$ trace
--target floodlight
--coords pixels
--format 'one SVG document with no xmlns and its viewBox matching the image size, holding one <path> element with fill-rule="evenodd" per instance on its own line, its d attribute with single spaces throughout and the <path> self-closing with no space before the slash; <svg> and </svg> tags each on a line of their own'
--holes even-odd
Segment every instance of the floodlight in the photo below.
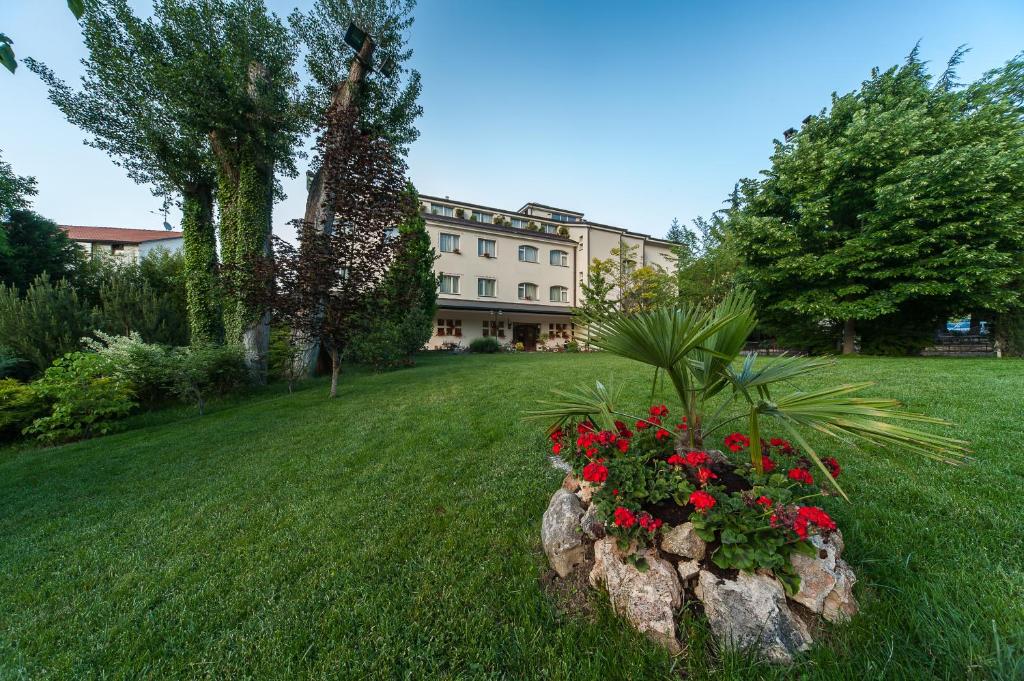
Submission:
<svg viewBox="0 0 1024 681">
<path fill-rule="evenodd" d="M 344 40 L 347 45 L 348 45 L 358 52 L 362 49 L 364 43 L 367 37 L 366 32 L 361 29 L 352 21 L 347 29 Z"/>
</svg>

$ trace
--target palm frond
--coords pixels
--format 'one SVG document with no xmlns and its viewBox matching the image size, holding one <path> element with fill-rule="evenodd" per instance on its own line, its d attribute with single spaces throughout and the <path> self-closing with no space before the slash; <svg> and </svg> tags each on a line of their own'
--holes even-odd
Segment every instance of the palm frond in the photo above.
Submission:
<svg viewBox="0 0 1024 681">
<path fill-rule="evenodd" d="M 601 429 L 613 429 L 618 398 L 620 390 L 617 386 L 607 386 L 599 381 L 593 387 L 579 386 L 572 391 L 552 390 L 554 398 L 540 401 L 541 408 L 524 413 L 524 419 L 546 421 L 552 430 L 571 420 L 589 418 Z"/>
</svg>

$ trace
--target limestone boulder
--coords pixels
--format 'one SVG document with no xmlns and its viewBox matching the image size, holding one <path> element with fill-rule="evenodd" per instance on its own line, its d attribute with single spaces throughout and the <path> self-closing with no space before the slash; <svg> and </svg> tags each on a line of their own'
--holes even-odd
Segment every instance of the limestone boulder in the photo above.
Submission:
<svg viewBox="0 0 1024 681">
<path fill-rule="evenodd" d="M 580 522 L 584 511 L 576 495 L 564 489 L 559 489 L 553 496 L 543 516 L 541 532 L 542 544 L 552 568 L 563 578 L 569 575 L 575 566 L 583 562 L 585 558 L 585 549 L 580 528 Z"/>
<path fill-rule="evenodd" d="M 594 543 L 594 566 L 590 576 L 590 583 L 596 588 L 602 587 L 607 591 L 614 611 L 628 620 L 636 629 L 674 653 L 681 652 L 681 647 L 676 634 L 675 611 L 682 606 L 683 591 L 675 570 L 669 562 L 658 557 L 654 550 L 648 549 L 642 555 L 648 566 L 646 571 L 641 571 L 627 561 L 622 553 L 618 551 L 615 539 L 608 537 Z"/>
<path fill-rule="evenodd" d="M 663 534 L 661 541 L 661 550 L 689 559 L 700 560 L 704 558 L 706 551 L 706 542 L 697 535 L 692 523 L 687 522 L 672 528 Z"/>
<path fill-rule="evenodd" d="M 782 583 L 770 576 L 740 572 L 735 580 L 722 578 L 702 569 L 698 576 L 695 594 L 701 601 L 710 625 L 721 645 L 739 649 L 753 649 L 769 661 L 780 663 L 790 663 L 797 652 L 808 650 L 812 641 L 807 626 L 789 610 Z"/>
<path fill-rule="evenodd" d="M 580 521 L 580 527 L 584 536 L 591 540 L 596 540 L 602 538 L 606 535 L 604 524 L 597 519 L 597 506 L 592 504 L 586 510 Z"/>
<path fill-rule="evenodd" d="M 857 577 L 849 566 L 840 556 L 844 545 L 840 532 L 834 532 L 826 540 L 819 536 L 812 536 L 809 540 L 816 550 L 818 555 L 812 557 L 797 553 L 792 553 L 791 562 L 800 578 L 800 589 L 791 599 L 831 622 L 846 622 L 859 611 L 859 606 L 852 592 Z"/>
</svg>

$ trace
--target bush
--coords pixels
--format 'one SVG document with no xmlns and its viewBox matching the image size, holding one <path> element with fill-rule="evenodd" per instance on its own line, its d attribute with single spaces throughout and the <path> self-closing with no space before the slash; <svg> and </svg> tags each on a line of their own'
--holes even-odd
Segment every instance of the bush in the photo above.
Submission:
<svg viewBox="0 0 1024 681">
<path fill-rule="evenodd" d="M 565 351 L 572 353 L 580 352 L 580 348 L 578 342 L 574 340 L 567 342 L 565 346 Z"/>
<path fill-rule="evenodd" d="M 27 367 L 25 361 L 14 353 L 11 349 L 4 346 L 0 346 L 0 378 L 25 378 Z"/>
<path fill-rule="evenodd" d="M 0 440 L 14 439 L 19 436 L 24 428 L 46 411 L 46 405 L 37 392 L 29 385 L 10 378 L 0 380 Z"/>
<path fill-rule="evenodd" d="M 473 340 L 469 345 L 469 351 L 476 353 L 495 353 L 500 350 L 500 346 L 498 340 L 492 337 L 481 337 Z"/>
<path fill-rule="evenodd" d="M 62 280 L 54 284 L 45 273 L 36 279 L 28 288 L 23 297 L 14 286 L 0 286 L 0 346 L 8 347 L 10 352 L 24 360 L 33 375 L 45 371 L 56 358 L 80 348 L 81 339 L 93 330 L 90 312 L 87 305 L 79 297 L 75 289 Z"/>
<path fill-rule="evenodd" d="M 147 342 L 175 346 L 189 344 L 189 333 L 183 275 L 183 260 L 180 254 L 170 254 L 163 250 L 157 250 L 143 258 L 137 263 L 120 263 L 102 260 L 96 267 L 94 284 L 98 289 L 94 305 L 94 327 L 108 333 L 126 336 L 136 331 Z"/>
<path fill-rule="evenodd" d="M 238 346 L 194 346 L 173 349 L 169 354 L 167 362 L 167 377 L 170 390 L 184 402 L 195 402 L 200 415 L 204 414 L 206 401 L 213 395 L 224 395 L 238 390 L 249 383 L 250 375 L 245 364 L 242 348 Z"/>
<path fill-rule="evenodd" d="M 35 419 L 25 431 L 26 434 L 35 434 L 41 441 L 53 443 L 85 438 L 109 433 L 117 429 L 117 420 L 123 418 L 136 406 L 130 382 L 116 374 L 109 359 L 95 352 L 72 352 L 58 359 L 46 371 L 41 379 L 33 384 L 33 389 L 42 397 L 52 402 L 51 415 Z"/>
<path fill-rule="evenodd" d="M 138 399 L 142 402 L 150 405 L 160 402 L 165 397 L 168 380 L 169 362 L 170 354 L 167 348 L 161 345 L 145 343 L 139 333 L 133 331 L 127 336 L 115 336 L 96 331 L 97 340 L 87 339 L 83 342 L 86 348 L 107 359 L 112 374 L 120 377 L 132 385 Z"/>
</svg>

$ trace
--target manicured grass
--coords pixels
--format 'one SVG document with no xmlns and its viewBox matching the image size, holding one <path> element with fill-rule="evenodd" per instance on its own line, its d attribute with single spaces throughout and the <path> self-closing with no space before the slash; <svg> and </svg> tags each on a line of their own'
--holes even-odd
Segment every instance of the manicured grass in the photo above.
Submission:
<svg viewBox="0 0 1024 681">
<path fill-rule="evenodd" d="M 908 454 L 828 446 L 844 465 L 843 483 L 854 503 L 829 500 L 828 509 L 842 526 L 864 613 L 847 626 L 830 628 L 794 670 L 778 669 L 714 651 L 699 620 L 684 618 L 691 653 L 675 661 L 601 608 L 590 618 L 562 614 L 538 583 L 547 566 L 538 539 L 540 517 L 561 476 L 545 462 L 543 433 L 519 417 L 552 387 L 614 377 L 638 407 L 650 396 L 650 370 L 602 355 L 426 356 L 417 368 L 386 374 L 345 376 L 338 400 L 325 400 L 325 383 L 314 382 L 295 394 L 271 393 L 222 407 L 205 417 L 150 418 L 133 431 L 60 448 L 0 454 L 0 678 L 311 677 L 360 678 L 700 678 L 1011 678 L 1024 672 L 1024 363 L 1018 361 L 856 359 L 843 361 L 805 386 L 868 379 L 882 384 L 871 392 L 901 398 L 912 408 L 957 422 L 959 435 L 972 441 L 978 461 L 957 469 Z"/>
</svg>

